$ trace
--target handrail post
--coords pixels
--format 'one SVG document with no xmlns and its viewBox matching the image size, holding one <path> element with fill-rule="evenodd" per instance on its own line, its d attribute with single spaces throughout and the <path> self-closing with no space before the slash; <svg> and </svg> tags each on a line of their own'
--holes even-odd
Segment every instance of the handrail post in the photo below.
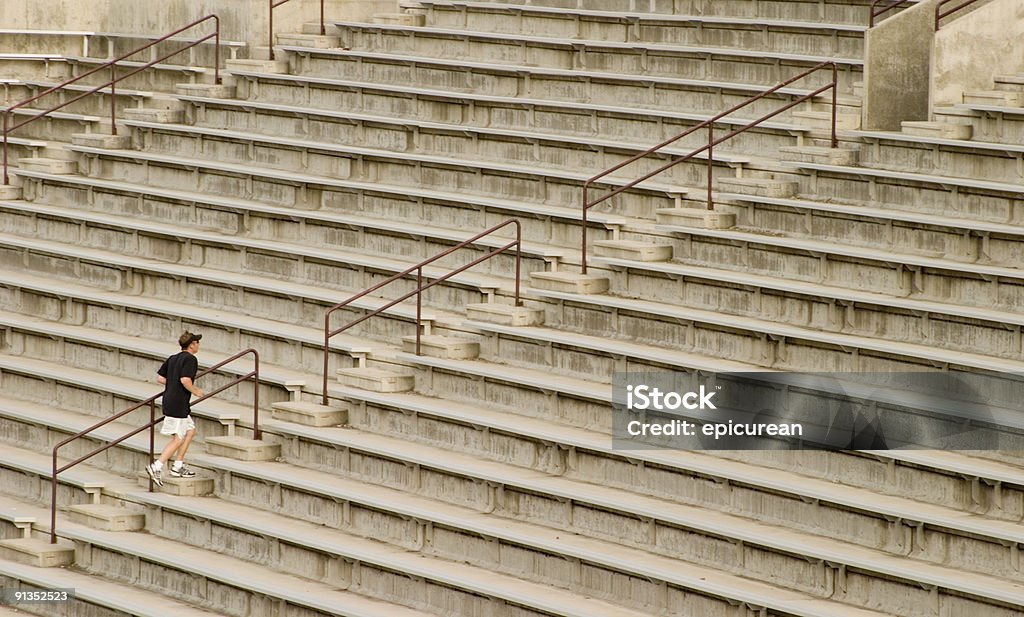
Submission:
<svg viewBox="0 0 1024 617">
<path fill-rule="evenodd" d="M 53 447 L 52 456 L 51 494 L 50 523 L 50 544 L 57 544 L 56 529 L 56 513 L 57 491 L 57 452 L 60 446 Z"/>
<path fill-rule="evenodd" d="M 3 185 L 9 185 L 8 164 L 8 126 L 10 110 L 8 109 L 4 109 L 2 122 L 3 126 Z"/>
<path fill-rule="evenodd" d="M 112 135 L 117 135 L 115 110 L 116 104 L 116 61 L 111 64 L 111 82 L 110 86 L 111 90 L 110 92 L 111 104 L 111 125 Z"/>
<path fill-rule="evenodd" d="M 838 79 L 837 64 L 833 61 L 831 66 L 832 70 L 832 98 L 831 121 L 831 148 L 838 148 L 838 142 L 836 130 L 837 110 L 837 101 Z"/>
<path fill-rule="evenodd" d="M 215 25 L 215 51 L 214 55 L 215 69 L 215 84 L 220 85 L 223 83 L 220 75 L 220 20 L 218 15 L 213 14 Z"/>
<path fill-rule="evenodd" d="M 522 302 L 520 294 L 521 260 L 521 234 L 522 230 L 520 221 L 516 220 L 515 222 L 516 230 L 516 245 L 515 268 L 515 306 L 518 307 L 522 306 Z"/>
<path fill-rule="evenodd" d="M 421 324 L 422 302 L 422 266 L 417 269 L 417 289 L 416 298 L 417 302 L 416 311 L 416 346 L 415 353 L 418 357 L 421 352 Z"/>
<path fill-rule="evenodd" d="M 320 0 L 320 36 L 326 36 L 325 19 L 325 0 Z"/>
<path fill-rule="evenodd" d="M 328 393 L 327 389 L 329 364 L 329 349 L 330 329 L 329 327 L 332 310 L 328 310 L 324 318 L 324 337 L 323 360 L 322 398 L 322 405 L 328 406 Z"/>
<path fill-rule="evenodd" d="M 150 415 L 149 438 L 149 460 L 152 464 L 155 454 L 155 425 L 156 421 L 155 412 L 155 399 L 150 400 Z M 153 493 L 154 486 L 152 477 L 149 477 L 148 491 Z"/>
<path fill-rule="evenodd" d="M 712 122 L 708 124 L 708 137 L 707 160 L 707 189 L 706 209 L 710 211 L 713 210 L 712 183 L 713 173 L 713 151 L 714 139 L 713 135 L 714 123 Z"/>
<path fill-rule="evenodd" d="M 589 181 L 585 181 L 583 186 L 582 197 L 583 204 L 582 211 L 582 243 L 581 266 L 581 274 L 587 275 L 587 213 L 590 206 L 588 198 L 588 193 Z"/>
<path fill-rule="evenodd" d="M 255 366 L 254 371 L 254 419 L 253 423 L 254 429 L 254 440 L 261 440 L 261 430 L 259 426 L 259 389 L 260 385 L 259 372 L 259 353 L 253 348 L 254 362 Z"/>
<path fill-rule="evenodd" d="M 274 47 L 273 45 L 274 41 L 274 34 L 273 18 L 274 4 L 273 0 L 269 0 L 269 8 L 268 12 L 269 26 L 268 40 L 269 60 L 274 61 L 275 60 Z"/>
</svg>

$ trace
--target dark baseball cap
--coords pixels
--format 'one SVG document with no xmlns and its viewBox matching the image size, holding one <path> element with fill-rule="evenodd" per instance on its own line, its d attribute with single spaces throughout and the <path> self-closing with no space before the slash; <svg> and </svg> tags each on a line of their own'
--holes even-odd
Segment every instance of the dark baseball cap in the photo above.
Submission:
<svg viewBox="0 0 1024 617">
<path fill-rule="evenodd" d="M 186 331 L 179 337 L 179 344 L 181 349 L 185 349 L 191 345 L 194 342 L 200 341 L 202 338 L 202 334 L 196 334 Z"/>
</svg>

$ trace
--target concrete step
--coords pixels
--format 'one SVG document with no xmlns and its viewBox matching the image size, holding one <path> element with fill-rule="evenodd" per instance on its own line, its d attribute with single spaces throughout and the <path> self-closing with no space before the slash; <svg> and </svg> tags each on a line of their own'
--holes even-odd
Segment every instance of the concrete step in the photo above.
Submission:
<svg viewBox="0 0 1024 617">
<path fill-rule="evenodd" d="M 163 124 L 181 123 L 184 119 L 184 112 L 180 110 L 170 109 L 146 108 L 125 109 L 122 115 L 128 119 Z"/>
<path fill-rule="evenodd" d="M 337 371 L 338 381 L 343 385 L 379 392 L 393 393 L 410 391 L 414 386 L 414 377 L 410 374 L 401 374 L 368 367 L 340 369 Z"/>
<path fill-rule="evenodd" d="M 73 144 L 81 146 L 109 149 L 128 149 L 131 145 L 131 138 L 130 134 L 125 134 L 115 135 L 100 133 L 76 133 L 71 136 Z"/>
<path fill-rule="evenodd" d="M 280 444 L 272 443 L 267 441 L 250 439 L 236 436 L 217 436 L 205 438 L 207 454 L 226 457 L 244 461 L 265 461 L 277 459 L 280 455 Z"/>
<path fill-rule="evenodd" d="M 587 275 L 565 272 L 535 272 L 530 274 L 531 286 L 556 291 L 565 291 L 574 293 L 595 294 L 607 293 L 609 286 L 609 277 L 594 275 Z"/>
<path fill-rule="evenodd" d="M 402 12 L 404 13 L 374 13 L 371 20 L 375 24 L 387 24 L 418 27 L 422 27 L 426 25 L 426 18 L 425 14 L 419 14 Z"/>
<path fill-rule="evenodd" d="M 402 337 L 402 344 L 404 352 L 417 353 L 417 341 L 419 345 L 419 353 L 433 357 L 453 359 L 475 359 L 479 354 L 479 344 L 474 341 L 453 337 L 434 335 L 421 335 L 418 341 L 415 335 Z"/>
<path fill-rule="evenodd" d="M 517 306 L 493 303 L 467 304 L 466 309 L 467 317 L 473 320 L 511 326 L 532 326 L 541 325 L 544 320 L 544 311 L 539 309 L 533 309 L 523 306 Z"/>
<path fill-rule="evenodd" d="M 642 261 L 665 261 L 672 258 L 672 246 L 655 244 L 643 242 L 626 240 L 599 240 L 592 243 L 595 255 L 607 257 L 617 257 Z"/>
<path fill-rule="evenodd" d="M 32 171 L 56 174 L 74 174 L 78 172 L 78 162 L 76 161 L 53 158 L 39 157 L 23 158 L 18 160 L 19 167 Z"/>
<path fill-rule="evenodd" d="M 0 561 L 9 560 L 15 563 L 33 566 L 39 568 L 54 568 L 72 565 L 75 560 L 75 548 L 68 543 L 59 541 L 55 544 L 51 544 L 48 539 L 34 538 L 17 538 L 19 539 L 0 540 Z"/>
<path fill-rule="evenodd" d="M 856 165 L 858 161 L 859 150 L 848 148 L 829 148 L 813 146 L 787 146 L 779 149 L 781 159 L 795 161 L 845 165 Z"/>
<path fill-rule="evenodd" d="M 346 406 L 324 405 L 301 401 L 290 401 L 273 403 L 273 419 L 311 426 L 334 426 L 347 424 L 349 410 Z"/>
<path fill-rule="evenodd" d="M 212 98 L 232 99 L 236 97 L 236 86 L 232 85 L 227 85 L 191 83 L 183 83 L 175 85 L 175 93 L 186 96 L 194 96 Z"/>
<path fill-rule="evenodd" d="M 234 59 L 225 61 L 225 69 L 230 72 L 233 71 L 258 71 L 263 73 L 280 74 L 288 74 L 288 62 L 284 60 L 244 59 Z"/>
<path fill-rule="evenodd" d="M 97 529 L 109 531 L 139 531 L 145 527 L 145 515 L 119 507 L 100 503 L 101 504 L 87 504 L 73 505 L 69 507 L 69 518 L 73 521 Z"/>
<path fill-rule="evenodd" d="M 194 478 L 177 478 L 169 475 L 166 464 L 162 476 L 163 487 L 154 487 L 154 490 L 167 494 L 186 497 L 206 496 L 214 493 L 214 482 L 213 478 L 198 476 Z M 136 475 L 138 486 L 148 489 L 151 481 L 148 475 L 143 471 Z"/>
<path fill-rule="evenodd" d="M 715 181 L 719 190 L 748 195 L 778 198 L 795 196 L 800 189 L 799 182 L 788 180 L 779 180 L 767 178 L 720 178 Z"/>
<path fill-rule="evenodd" d="M 965 124 L 957 124 L 948 122 L 936 121 L 901 121 L 902 132 L 911 135 L 934 138 L 967 140 L 972 138 L 972 126 Z"/>
<path fill-rule="evenodd" d="M 805 125 L 815 129 L 831 129 L 832 125 L 832 116 L 830 111 L 795 111 L 792 115 L 795 120 Z M 836 130 L 855 130 L 860 128 L 861 122 L 861 115 L 838 113 L 836 117 Z"/>
<path fill-rule="evenodd" d="M 320 49 L 337 48 L 341 46 L 339 37 L 330 35 L 309 34 L 299 33 L 280 33 L 275 35 L 276 40 L 278 45 L 289 45 L 309 47 Z"/>
<path fill-rule="evenodd" d="M 12 610 L 17 613 L 12 617 L 25 617 L 24 607 L 32 607 L 33 614 L 54 615 L 102 615 L 106 617 L 211 617 L 211 612 L 195 607 L 192 603 L 180 602 L 156 591 L 143 590 L 139 587 L 85 573 L 72 568 L 37 568 L 8 561 L 0 561 L 0 576 L 16 585 L 34 589 L 74 589 L 75 601 L 70 604 L 53 604 L 49 610 L 45 604 L 24 605 Z M 8 610 L 1 606 L 0 610 Z"/>
<path fill-rule="evenodd" d="M 1004 107 L 1021 107 L 1024 103 L 1024 91 L 991 90 L 993 91 L 980 91 L 964 92 L 963 97 L 963 103 L 967 104 L 990 105 Z"/>
<path fill-rule="evenodd" d="M 736 220 L 735 214 L 708 210 L 704 208 L 671 208 L 656 210 L 657 221 L 659 225 L 690 227 L 702 229 L 729 229 L 735 226 Z M 614 255 L 601 255 L 607 257 L 617 257 Z M 660 260 L 647 260 L 651 262 Z"/>
<path fill-rule="evenodd" d="M 0 185 L 0 200 L 17 200 L 22 199 L 22 187 L 19 185 Z"/>
<path fill-rule="evenodd" d="M 994 77 L 994 85 L 996 90 L 1015 92 L 1024 92 L 1024 74 L 1018 74 L 1014 75 L 998 75 Z"/>
</svg>

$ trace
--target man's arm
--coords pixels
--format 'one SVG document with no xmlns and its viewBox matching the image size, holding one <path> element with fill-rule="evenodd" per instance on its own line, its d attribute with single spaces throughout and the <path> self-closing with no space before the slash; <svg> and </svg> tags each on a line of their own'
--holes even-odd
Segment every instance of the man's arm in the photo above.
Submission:
<svg viewBox="0 0 1024 617">
<path fill-rule="evenodd" d="M 158 376 L 156 380 L 158 384 L 164 385 L 166 384 L 167 366 L 167 360 L 164 361 L 157 371 Z"/>
<path fill-rule="evenodd" d="M 204 396 L 204 392 L 199 388 L 194 385 L 192 378 L 188 377 L 181 377 L 180 381 L 183 387 L 195 396 L 200 397 Z"/>
</svg>

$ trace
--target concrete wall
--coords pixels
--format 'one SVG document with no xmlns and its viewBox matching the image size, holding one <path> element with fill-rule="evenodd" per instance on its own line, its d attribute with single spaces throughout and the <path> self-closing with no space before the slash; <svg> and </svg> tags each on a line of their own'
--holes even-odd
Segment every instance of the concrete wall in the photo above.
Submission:
<svg viewBox="0 0 1024 617">
<path fill-rule="evenodd" d="M 932 83 L 930 100 L 932 106 L 961 103 L 963 92 L 992 89 L 992 79 L 995 75 L 1017 73 L 1024 69 L 1024 51 L 1020 47 L 1020 41 L 1024 40 L 1024 4 L 1018 0 L 994 0 L 981 8 L 957 17 L 951 16 L 934 37 L 931 67 Z"/>
<path fill-rule="evenodd" d="M 122 0 L 0 0 L 0 28 L 18 28 L 128 32 L 155 34 L 168 32 L 209 13 L 217 13 L 221 18 L 222 37 L 231 40 L 243 41 L 256 46 L 267 46 L 269 0 Z M 325 0 L 325 21 L 338 20 L 369 21 L 373 13 L 397 11 L 397 0 Z M 319 2 L 315 0 L 294 0 L 274 10 L 275 32 L 300 32 L 303 22 L 319 21 Z"/>
<path fill-rule="evenodd" d="M 932 39 L 934 35 L 934 11 L 937 0 L 926 0 L 913 7 L 883 21 L 867 32 L 865 44 L 864 97 L 862 127 L 866 129 L 899 130 L 902 120 L 926 120 L 929 115 L 929 71 Z"/>
</svg>

